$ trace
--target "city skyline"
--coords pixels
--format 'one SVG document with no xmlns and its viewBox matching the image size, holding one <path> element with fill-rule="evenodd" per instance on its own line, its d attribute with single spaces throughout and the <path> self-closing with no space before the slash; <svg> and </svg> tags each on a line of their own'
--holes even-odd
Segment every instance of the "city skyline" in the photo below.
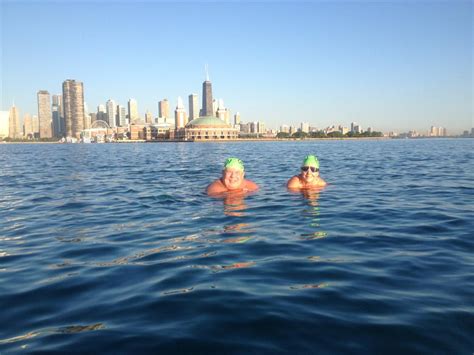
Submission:
<svg viewBox="0 0 474 355">
<path fill-rule="evenodd" d="M 199 84 L 205 79 L 204 64 L 209 64 L 209 77 L 217 89 L 213 96 L 224 99 L 233 116 L 239 112 L 243 122 L 264 121 L 268 128 L 278 128 L 284 124 L 299 126 L 300 122 L 308 122 L 318 127 L 357 122 L 381 131 L 426 131 L 432 126 L 446 127 L 450 133 L 457 134 L 472 127 L 472 6 L 471 2 L 384 3 L 257 3 L 249 4 L 169 3 L 145 2 L 135 6 L 126 2 L 112 4 L 80 2 L 69 5 L 38 1 L 17 3 L 5 0 L 2 4 L 2 110 L 8 110 L 14 100 L 21 114 L 38 115 L 36 95 L 42 89 L 53 95 L 61 93 L 61 83 L 70 77 L 84 83 L 84 99 L 91 113 L 111 98 L 117 103 L 126 106 L 130 98 L 137 99 L 140 118 L 148 111 L 157 116 L 158 102 L 167 97 L 173 111 L 178 97 L 187 98 L 191 93 L 201 92 Z M 84 25 L 78 33 L 58 31 L 67 23 L 81 20 Z M 142 26 L 121 28 L 127 15 L 143 21 Z M 109 46 L 137 48 L 134 53 L 105 50 Z M 149 23 L 157 13 L 167 14 L 160 23 L 153 27 Z M 105 10 L 109 11 L 110 26 L 101 26 Z M 201 49 L 202 41 L 209 41 L 212 45 L 206 50 Z M 39 27 L 43 30 L 41 37 L 33 36 Z M 176 17 L 181 15 L 180 26 L 176 26 Z"/>
</svg>

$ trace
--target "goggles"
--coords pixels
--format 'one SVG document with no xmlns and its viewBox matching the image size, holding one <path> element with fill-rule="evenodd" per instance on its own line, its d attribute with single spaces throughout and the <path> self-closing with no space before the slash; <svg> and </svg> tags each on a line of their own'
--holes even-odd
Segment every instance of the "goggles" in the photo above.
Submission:
<svg viewBox="0 0 474 355">
<path fill-rule="evenodd" d="M 320 169 L 312 166 L 303 166 L 302 168 L 301 166 L 301 170 L 305 172 L 307 172 L 309 170 L 314 173 L 314 172 L 318 172 L 319 170 Z"/>
</svg>

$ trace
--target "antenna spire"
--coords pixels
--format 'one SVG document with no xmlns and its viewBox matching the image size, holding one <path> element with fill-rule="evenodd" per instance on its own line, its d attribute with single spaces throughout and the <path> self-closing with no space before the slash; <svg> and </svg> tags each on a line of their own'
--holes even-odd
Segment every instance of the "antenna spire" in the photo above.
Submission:
<svg viewBox="0 0 474 355">
<path fill-rule="evenodd" d="M 205 67 L 206 77 L 206 81 L 209 81 L 209 74 L 208 69 L 208 65 L 206 62 Z"/>
</svg>

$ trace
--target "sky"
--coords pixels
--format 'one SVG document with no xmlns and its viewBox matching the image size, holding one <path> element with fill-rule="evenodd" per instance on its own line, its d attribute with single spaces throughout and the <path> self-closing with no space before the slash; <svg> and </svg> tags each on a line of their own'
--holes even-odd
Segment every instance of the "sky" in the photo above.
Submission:
<svg viewBox="0 0 474 355">
<path fill-rule="evenodd" d="M 292 1 L 226 2 L 204 1 L 171 2 L 155 1 L 41 1 L 1 0 L 1 110 L 8 110 L 14 101 L 22 118 L 25 113 L 37 114 L 37 91 L 46 89 L 52 94 L 60 94 L 63 80 L 73 79 L 84 82 L 85 99 L 90 113 L 110 98 L 126 107 L 129 98 L 136 98 L 141 116 L 148 110 L 158 116 L 158 101 L 167 98 L 174 110 L 179 95 L 187 105 L 188 94 L 197 93 L 201 103 L 202 83 L 206 77 L 204 67 L 208 65 L 214 98 L 221 98 L 232 113 L 240 112 L 242 122 L 263 121 L 267 128 L 279 128 L 282 123 L 299 127 L 302 121 L 319 128 L 341 124 L 348 127 L 352 121 L 377 131 L 402 133 L 413 129 L 425 134 L 432 126 L 446 127 L 451 135 L 473 128 L 473 2 L 457 0 L 445 1 Z"/>
</svg>

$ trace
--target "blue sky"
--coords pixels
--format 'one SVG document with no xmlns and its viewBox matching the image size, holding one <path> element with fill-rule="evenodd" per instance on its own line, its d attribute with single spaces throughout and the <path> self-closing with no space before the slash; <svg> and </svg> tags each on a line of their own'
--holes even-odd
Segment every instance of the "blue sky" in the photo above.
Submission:
<svg viewBox="0 0 474 355">
<path fill-rule="evenodd" d="M 36 92 L 47 89 L 51 94 L 61 93 L 62 82 L 68 78 L 84 81 L 85 97 L 90 112 L 110 98 L 125 106 L 130 97 L 136 98 L 142 116 L 147 108 L 157 116 L 158 101 L 167 97 L 174 109 L 178 95 L 186 100 L 189 93 L 198 93 L 201 101 L 201 85 L 205 78 L 204 65 L 208 64 L 215 98 L 222 98 L 232 113 L 239 111 L 243 122 L 262 120 L 272 129 L 284 124 L 298 125 L 304 121 L 320 128 L 333 124 L 349 125 L 353 121 L 376 130 L 403 132 L 414 129 L 425 133 L 431 125 L 447 127 L 449 133 L 459 133 L 473 126 L 473 4 L 469 1 L 412 1 L 256 2 L 238 2 L 79 1 L 21 1 L 1 0 L 1 109 L 6 111 L 14 100 L 21 113 L 37 114 Z"/>
</svg>

